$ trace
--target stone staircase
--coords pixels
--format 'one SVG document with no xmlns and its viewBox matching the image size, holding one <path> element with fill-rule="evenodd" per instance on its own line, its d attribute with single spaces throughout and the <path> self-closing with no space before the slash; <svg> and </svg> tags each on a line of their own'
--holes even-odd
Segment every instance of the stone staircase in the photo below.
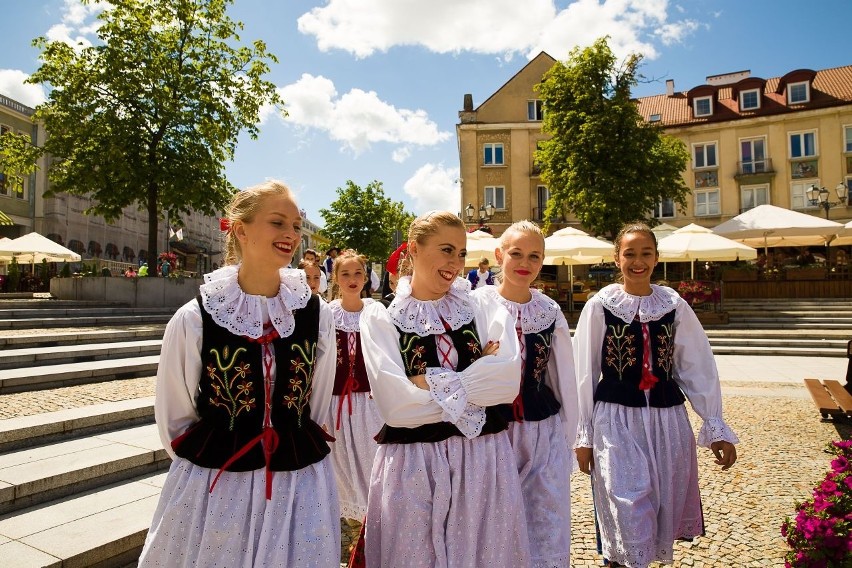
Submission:
<svg viewBox="0 0 852 568">
<path fill-rule="evenodd" d="M 122 567 L 135 565 L 156 505 L 169 460 L 161 445 L 154 422 L 154 379 L 164 328 L 174 309 L 133 309 L 122 305 L 51 300 L 0 299 L 0 567 Z"/>
<path fill-rule="evenodd" d="M 132 309 L 120 304 L 23 299 L 0 299 L 0 567 L 134 567 L 150 523 L 169 462 L 157 435 L 153 413 L 154 376 L 164 328 L 173 310 Z M 772 301 L 726 301 L 724 308 L 730 315 L 730 325 L 707 328 L 715 354 L 846 356 L 846 342 L 852 338 L 852 300 L 801 301 L 776 300 Z"/>
</svg>

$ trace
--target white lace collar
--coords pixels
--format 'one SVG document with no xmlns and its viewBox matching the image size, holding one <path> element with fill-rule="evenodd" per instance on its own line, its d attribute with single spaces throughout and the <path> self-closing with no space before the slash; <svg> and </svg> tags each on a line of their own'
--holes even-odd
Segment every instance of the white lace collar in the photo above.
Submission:
<svg viewBox="0 0 852 568">
<path fill-rule="evenodd" d="M 522 334 L 536 333 L 546 329 L 555 322 L 558 314 L 561 310 L 556 302 L 537 289 L 530 289 L 532 296 L 531 300 L 525 303 L 519 303 L 506 299 L 499 294 L 496 286 L 488 286 L 478 289 L 476 293 L 486 295 L 490 300 L 495 301 L 506 307 L 515 322 L 520 318 Z"/>
<path fill-rule="evenodd" d="M 626 323 L 631 323 L 638 313 L 639 322 L 655 321 L 676 308 L 679 297 L 676 291 L 668 287 L 651 284 L 652 293 L 648 296 L 637 296 L 626 293 L 621 284 L 611 284 L 600 290 L 597 294 L 605 308 Z"/>
<path fill-rule="evenodd" d="M 343 308 L 340 299 L 335 299 L 328 304 L 332 311 L 336 329 L 341 331 L 350 332 L 360 332 L 360 318 L 363 308 L 374 302 L 373 299 L 366 298 L 362 300 L 363 304 L 362 310 L 355 312 L 348 311 Z"/>
<path fill-rule="evenodd" d="M 451 329 L 456 330 L 473 320 L 475 311 L 470 299 L 470 282 L 464 278 L 456 278 L 449 290 L 444 296 L 436 300 L 419 300 L 411 296 L 410 277 L 405 276 L 398 280 L 395 297 L 388 308 L 388 312 L 394 322 L 399 328 L 408 333 L 415 333 L 421 336 L 430 335 L 436 335 L 445 333 L 444 321 L 449 325 Z"/>
<path fill-rule="evenodd" d="M 281 283 L 278 295 L 271 298 L 255 295 L 246 294 L 240 287 L 237 280 L 239 265 L 228 265 L 204 276 L 205 283 L 199 286 L 203 306 L 217 324 L 237 335 L 259 338 L 263 335 L 264 317 L 263 303 L 267 307 L 270 321 L 280 337 L 288 337 L 294 331 L 295 323 L 292 311 L 305 306 L 311 294 L 303 271 L 283 267 L 279 272 Z"/>
</svg>

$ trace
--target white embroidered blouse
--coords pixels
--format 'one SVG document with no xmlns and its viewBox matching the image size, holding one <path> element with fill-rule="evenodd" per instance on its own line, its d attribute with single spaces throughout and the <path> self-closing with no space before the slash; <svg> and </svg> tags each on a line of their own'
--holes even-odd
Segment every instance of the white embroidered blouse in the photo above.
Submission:
<svg viewBox="0 0 852 568">
<path fill-rule="evenodd" d="M 166 327 L 158 366 L 155 405 L 155 416 L 161 440 L 167 452 L 174 458 L 170 443 L 200 418 L 194 405 L 202 372 L 200 355 L 203 327 L 200 309 L 197 301 L 193 299 L 178 309 Z M 280 270 L 281 285 L 277 296 L 270 298 L 244 293 L 237 283 L 238 265 L 229 265 L 205 275 L 205 282 L 199 288 L 204 308 L 213 318 L 216 323 L 234 334 L 256 338 L 263 336 L 264 323 L 270 322 L 282 338 L 293 333 L 295 324 L 293 310 L 306 306 L 310 293 L 303 271 L 285 268 Z M 317 353 L 310 404 L 312 419 L 321 426 L 331 429 L 328 415 L 334 382 L 334 366 L 336 358 L 336 343 L 332 313 L 327 304 L 321 301 Z M 270 376 L 275 376 L 274 362 Z"/>
<path fill-rule="evenodd" d="M 722 440 L 738 444 L 738 438 L 723 420 L 721 388 L 715 361 L 708 338 L 692 308 L 671 288 L 654 285 L 650 296 L 637 296 L 626 293 L 620 284 L 612 284 L 602 289 L 585 304 L 580 316 L 574 338 L 579 400 L 579 424 L 575 447 L 592 447 L 593 431 L 592 421 L 594 405 L 594 391 L 600 379 L 602 346 L 606 330 L 603 310 L 607 309 L 617 317 L 630 324 L 637 315 L 640 322 L 656 321 L 674 309 L 674 364 L 673 377 L 703 422 L 697 441 L 699 446 L 709 447 L 712 442 Z"/>
</svg>

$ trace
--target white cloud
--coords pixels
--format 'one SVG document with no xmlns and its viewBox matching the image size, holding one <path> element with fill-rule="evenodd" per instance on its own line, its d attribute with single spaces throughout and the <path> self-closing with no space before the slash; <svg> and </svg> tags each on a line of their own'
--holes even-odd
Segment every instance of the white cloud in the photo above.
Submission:
<svg viewBox="0 0 852 568">
<path fill-rule="evenodd" d="M 326 132 L 331 139 L 342 143 L 343 147 L 358 154 L 370 148 L 372 144 L 382 142 L 404 146 L 394 152 L 394 159 L 398 161 L 404 160 L 410 152 L 409 145 L 431 146 L 449 140 L 451 132 L 442 132 L 423 110 L 399 109 L 379 98 L 376 92 L 353 89 L 340 96 L 332 81 L 324 77 L 303 74 L 299 81 L 278 89 L 289 115 L 283 122 L 307 129 L 315 129 Z M 267 119 L 272 113 L 266 108 L 262 114 Z"/>
<path fill-rule="evenodd" d="M 44 102 L 46 98 L 44 91 L 40 85 L 26 84 L 25 80 L 30 76 L 22 71 L 11 69 L 0 69 L 0 93 L 16 101 L 33 108 Z"/>
<path fill-rule="evenodd" d="M 690 22 L 669 22 L 669 11 L 680 14 L 682 7 L 670 5 L 669 0 L 577 0 L 568 4 L 566 8 L 557 9 L 554 0 L 528 0 L 524 3 L 513 0 L 434 0 L 427 2 L 408 0 L 329 0 L 324 6 L 315 8 L 298 19 L 298 29 L 304 34 L 314 36 L 320 50 L 341 49 L 362 58 L 402 45 L 420 45 L 435 53 L 454 53 L 466 51 L 499 55 L 502 59 L 510 59 L 514 53 L 533 57 L 543 50 L 560 59 L 565 59 L 573 47 L 590 45 L 598 37 L 609 35 L 611 48 L 617 57 L 622 58 L 633 51 L 652 59 L 658 55 L 652 40 L 678 41 L 694 29 Z M 659 29 L 668 24 L 672 27 L 668 32 L 660 33 Z"/>
<path fill-rule="evenodd" d="M 79 0 L 64 0 L 61 10 L 61 23 L 51 26 L 45 34 L 46 38 L 51 41 L 61 41 L 77 49 L 90 47 L 101 24 L 96 18 L 99 13 L 110 7 L 97 1 L 85 5 Z"/>
<path fill-rule="evenodd" d="M 426 164 L 417 170 L 412 177 L 404 183 L 403 190 L 414 202 L 415 214 L 421 214 L 431 210 L 445 210 L 453 212 L 458 212 L 460 208 L 460 189 L 458 184 L 459 168 L 444 168 L 443 164 Z"/>
<path fill-rule="evenodd" d="M 691 20 L 683 20 L 685 21 L 675 22 L 661 26 L 656 34 L 662 41 L 666 45 L 680 43 L 689 35 L 701 27 L 707 25 Z"/>
</svg>

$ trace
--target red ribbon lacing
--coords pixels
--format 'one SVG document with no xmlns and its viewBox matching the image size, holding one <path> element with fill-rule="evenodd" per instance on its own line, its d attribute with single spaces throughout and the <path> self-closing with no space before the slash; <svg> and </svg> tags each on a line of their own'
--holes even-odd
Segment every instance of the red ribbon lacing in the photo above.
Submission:
<svg viewBox="0 0 852 568">
<path fill-rule="evenodd" d="M 520 391 L 516 398 L 512 404 L 512 409 L 514 420 L 521 423 L 524 419 L 523 388 L 523 384 L 525 375 L 526 355 L 526 347 L 520 320 L 520 313 L 518 317 L 519 321 L 516 327 L 517 336 L 519 341 L 522 363 L 521 368 Z"/>
<path fill-rule="evenodd" d="M 360 384 L 355 377 L 355 370 L 356 351 L 354 347 L 354 333 L 350 333 L 347 338 L 347 344 L 349 356 L 349 372 L 338 401 L 338 405 L 336 423 L 336 430 L 340 430 L 341 424 L 341 418 L 344 401 L 348 401 L 348 410 L 350 417 L 353 413 L 352 406 L 351 395 Z"/>
<path fill-rule="evenodd" d="M 643 349 L 643 358 L 641 379 L 639 385 L 639 390 L 649 390 L 660 380 L 652 373 L 651 366 L 651 349 L 650 336 L 647 323 L 642 323 Z"/>
<path fill-rule="evenodd" d="M 277 432 L 272 426 L 271 422 L 272 392 L 272 364 L 274 360 L 269 344 L 280 336 L 275 328 L 258 338 L 244 338 L 252 342 L 263 345 L 263 353 L 265 401 L 263 424 L 262 432 L 244 445 L 230 458 L 225 463 L 219 470 L 210 486 L 209 492 L 212 493 L 215 486 L 223 472 L 261 442 L 265 465 L 266 500 L 271 500 L 273 475 L 270 468 L 271 458 L 279 444 L 280 438 Z"/>
</svg>

